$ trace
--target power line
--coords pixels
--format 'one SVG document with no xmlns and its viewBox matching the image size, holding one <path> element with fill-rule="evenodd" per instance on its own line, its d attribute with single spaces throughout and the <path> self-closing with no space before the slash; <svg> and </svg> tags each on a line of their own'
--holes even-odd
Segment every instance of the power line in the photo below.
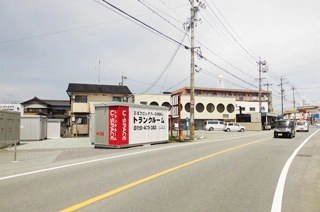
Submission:
<svg viewBox="0 0 320 212">
<path fill-rule="evenodd" d="M 215 78 L 218 79 L 219 79 L 219 76 L 215 74 L 210 71 L 203 68 L 201 68 L 200 67 L 196 65 L 196 67 L 197 67 L 199 68 L 199 72 Z M 239 84 L 233 82 L 233 81 L 225 79 L 225 81 L 238 87 L 240 87 L 246 89 L 247 89 L 247 88 Z"/>
<path fill-rule="evenodd" d="M 212 1 L 209 2 L 212 3 L 217 11 L 219 13 L 223 20 L 222 21 L 220 20 L 218 16 L 216 16 L 218 19 L 223 25 L 226 29 L 234 39 L 236 43 L 238 43 L 241 48 L 256 61 L 258 58 L 258 56 L 250 50 L 243 40 L 240 37 L 233 28 L 222 13 L 220 11 L 216 4 Z M 209 3 L 205 0 L 204 0 L 206 3 L 209 9 L 214 13 L 213 9 L 210 7 Z M 223 21 L 230 27 L 229 28 L 231 29 L 231 33 L 226 26 L 223 24 Z M 240 40 L 241 42 L 237 41 Z"/>
<path fill-rule="evenodd" d="M 144 93 L 148 92 L 149 90 L 153 88 L 153 87 L 161 78 L 168 69 L 174 59 L 177 54 L 177 53 L 181 46 L 179 45 L 178 45 L 169 61 L 167 65 L 166 65 L 164 69 L 154 82 L 149 88 L 144 91 Z M 187 33 L 187 31 L 183 37 L 181 42 L 183 42 L 184 38 L 185 39 Z"/>
<path fill-rule="evenodd" d="M 202 55 L 198 55 L 198 56 L 211 64 L 215 66 L 221 70 L 227 73 L 237 79 L 245 83 L 246 84 L 247 84 L 256 88 L 258 88 L 258 87 L 252 84 L 251 84 L 244 80 L 233 74 L 229 71 L 223 68 L 210 60 Z"/>
<path fill-rule="evenodd" d="M 143 2 L 140 0 L 137 1 L 139 2 L 155 14 L 157 15 L 165 21 L 175 28 L 179 31 L 183 33 L 184 33 L 183 31 L 172 23 L 161 15 L 156 11 L 149 6 L 150 4 L 148 5 L 144 2 Z"/>
<path fill-rule="evenodd" d="M 197 42 L 211 53 L 213 54 L 225 62 L 229 65 L 236 69 L 247 76 L 253 79 L 255 78 L 253 76 L 248 74 L 234 65 L 230 62 L 226 60 L 226 59 L 219 55 L 214 52 L 206 46 L 198 41 Z"/>
<path fill-rule="evenodd" d="M 105 22 L 94 24 L 82 26 L 66 29 L 52 32 L 39 34 L 37 35 L 32 35 L 30 36 L 17 38 L 9 40 L 1 41 L 0 40 L 0 45 L 10 43 L 26 40 L 43 37 L 45 37 L 58 34 L 69 32 L 73 31 L 86 29 L 96 27 L 107 24 L 120 21 L 125 19 L 120 19 L 118 20 L 117 20 Z"/>
<path fill-rule="evenodd" d="M 154 32 L 171 41 L 177 44 L 182 46 L 186 49 L 190 49 L 189 47 L 183 44 L 167 35 L 163 33 L 151 26 L 138 19 L 131 15 L 121 9 L 117 7 L 105 0 L 100 0 L 102 1 L 110 7 L 112 8 L 112 11 L 116 11 L 119 12 L 127 17 L 128 17 L 134 21 L 134 23 L 138 23 L 138 24 L 143 26 L 144 27 L 145 27 L 153 32 Z M 106 6 L 102 4 L 101 3 L 97 1 L 99 0 L 94 0 L 98 3 L 103 6 Z"/>
<path fill-rule="evenodd" d="M 223 22 L 213 10 L 210 6 L 208 6 L 209 10 L 209 11 L 204 10 L 204 14 L 208 17 L 210 21 L 209 21 L 204 17 L 203 17 L 212 29 L 217 32 L 220 37 L 224 40 L 225 40 L 227 44 L 235 50 L 240 55 L 245 59 L 252 63 L 254 65 L 256 61 L 256 57 L 251 54 L 237 39 Z M 211 21 L 216 27 L 213 26 L 210 22 Z"/>
</svg>

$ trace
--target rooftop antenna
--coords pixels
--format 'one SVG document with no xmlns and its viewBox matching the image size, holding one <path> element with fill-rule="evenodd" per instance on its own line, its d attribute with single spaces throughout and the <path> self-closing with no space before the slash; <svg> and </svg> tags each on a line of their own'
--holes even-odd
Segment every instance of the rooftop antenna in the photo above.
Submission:
<svg viewBox="0 0 320 212">
<path fill-rule="evenodd" d="M 217 83 L 217 87 L 220 88 L 224 88 L 224 76 L 223 75 L 219 75 L 218 78 Z"/>
<path fill-rule="evenodd" d="M 99 61 L 99 71 L 98 80 L 98 84 L 100 84 L 100 59 Z"/>
<path fill-rule="evenodd" d="M 122 74 L 124 73 L 122 73 L 121 80 L 122 81 L 118 84 L 122 86 L 124 85 L 124 80 L 128 78 Z"/>
</svg>

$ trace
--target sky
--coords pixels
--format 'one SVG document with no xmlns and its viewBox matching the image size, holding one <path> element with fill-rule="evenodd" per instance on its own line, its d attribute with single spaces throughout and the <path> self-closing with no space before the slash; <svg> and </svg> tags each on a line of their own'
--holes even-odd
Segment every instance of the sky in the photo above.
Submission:
<svg viewBox="0 0 320 212">
<path fill-rule="evenodd" d="M 122 82 L 134 93 L 158 94 L 178 89 L 190 85 L 190 39 L 190 0 L 67 0 L 32 0 L 28 1 L 2 0 L 0 6 L 0 103 L 27 101 L 35 96 L 41 99 L 69 99 L 66 90 L 69 83 L 79 83 L 117 85 Z M 198 9 L 195 27 L 196 70 L 194 83 L 196 87 L 217 87 L 219 76 L 223 78 L 223 86 L 227 88 L 259 90 L 259 61 L 266 61 L 266 66 L 261 66 L 261 89 L 273 91 L 273 102 L 276 112 L 281 112 L 281 81 L 283 86 L 284 101 L 283 105 L 285 109 L 306 105 L 320 105 L 319 95 L 320 61 L 319 57 L 320 41 L 320 0 L 260 0 L 203 0 L 194 4 Z"/>
</svg>

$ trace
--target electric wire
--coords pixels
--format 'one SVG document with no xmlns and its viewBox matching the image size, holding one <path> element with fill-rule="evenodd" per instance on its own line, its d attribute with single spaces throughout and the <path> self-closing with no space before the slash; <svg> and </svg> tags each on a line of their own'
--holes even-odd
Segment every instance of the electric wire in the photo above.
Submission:
<svg viewBox="0 0 320 212">
<path fill-rule="evenodd" d="M 140 26 L 146 27 L 146 28 L 159 35 L 168 40 L 172 41 L 172 42 L 182 46 L 186 49 L 190 49 L 189 47 L 183 44 L 169 36 L 163 33 L 151 26 L 142 21 L 135 17 L 131 15 L 119 8 L 109 2 L 105 0 L 100 0 L 109 6 L 108 9 L 112 9 L 112 11 L 117 11 L 119 15 L 119 13 L 120 13 L 127 17 L 131 18 L 129 19 L 127 19 L 132 21 Z M 97 1 L 99 0 L 95 0 L 98 4 L 105 6 L 102 4 L 100 4 L 101 3 Z"/>
<path fill-rule="evenodd" d="M 150 4 L 148 5 L 140 0 L 137 0 L 151 11 L 156 14 L 162 19 L 166 22 L 173 26 L 173 27 L 177 29 L 181 32 L 183 32 L 183 31 L 179 29 L 179 28 L 169 21 L 164 17 L 157 12 L 156 9 L 159 11 L 161 10 L 157 9 L 159 8 L 153 9 L 156 6 L 152 6 L 153 7 L 152 9 Z M 225 62 L 227 63 L 236 69 L 249 77 L 253 78 L 252 77 L 252 76 L 248 74 L 236 67 L 226 60 L 212 51 L 208 48 L 202 44 L 202 46 L 203 46 L 209 51 L 217 56 Z"/>
<path fill-rule="evenodd" d="M 97 27 L 100 26 L 124 20 L 125 19 L 119 19 L 117 20 L 116 20 L 105 22 L 94 24 L 82 26 L 66 29 L 56 31 L 52 32 L 44 33 L 36 35 L 34 35 L 23 37 L 12 39 L 10 40 L 0 41 L 0 45 L 5 44 L 21 41 L 26 40 L 43 37 L 45 37 L 58 34 L 69 32 L 73 31 L 80 30 Z"/>
<path fill-rule="evenodd" d="M 200 57 L 211 64 L 215 66 L 221 70 L 227 73 L 233 77 L 253 87 L 258 88 L 258 87 L 250 83 L 249 83 L 246 81 L 233 74 L 229 71 L 223 68 L 207 58 L 202 55 L 199 55 L 199 57 Z"/>
<path fill-rule="evenodd" d="M 160 74 L 149 88 L 148 88 L 143 92 L 145 93 L 152 89 L 154 85 L 158 83 L 161 78 L 168 69 L 171 64 L 176 56 L 178 52 L 179 48 L 180 50 L 181 45 L 177 45 L 177 46 L 174 52 L 169 61 L 162 72 Z M 187 32 L 186 32 L 183 37 L 181 41 L 182 42 L 183 42 L 187 34 Z"/>
<path fill-rule="evenodd" d="M 209 11 L 205 10 L 204 11 L 204 15 L 206 15 L 209 19 L 217 27 L 213 27 L 210 23 L 210 25 L 214 31 L 216 31 L 219 35 L 222 38 L 234 49 L 245 59 L 249 61 L 251 63 L 256 63 L 254 62 L 258 59 L 254 56 L 242 45 L 228 28 L 213 10 L 208 4 Z M 220 34 L 222 33 L 223 35 Z M 240 51 L 241 53 L 238 52 Z"/>
<path fill-rule="evenodd" d="M 172 26 L 179 31 L 183 33 L 185 32 L 171 22 L 156 11 L 152 8 L 151 9 L 152 5 L 151 4 L 147 5 L 147 3 L 143 2 L 140 0 L 137 1 L 139 2 L 144 6 L 154 13 L 155 14 L 157 15 L 166 22 Z"/>
<path fill-rule="evenodd" d="M 245 43 L 236 32 L 225 17 L 220 11 L 216 4 L 215 5 L 214 1 L 209 1 L 204 0 L 204 1 L 209 9 L 214 15 L 215 13 L 214 11 L 211 7 L 209 3 L 209 2 L 212 3 L 216 10 L 219 14 L 222 17 L 223 21 L 220 20 L 218 16 L 219 15 L 215 15 L 219 21 L 229 33 L 236 43 L 249 55 L 256 61 L 257 61 L 259 57 L 249 48 L 248 47 Z M 225 22 L 228 26 L 227 28 L 225 25 L 225 24 L 222 23 Z M 231 28 L 229 29 L 232 31 L 229 31 L 228 27 Z M 241 42 L 237 41 L 240 40 Z"/>
<path fill-rule="evenodd" d="M 216 32 L 219 36 L 221 38 L 233 49 L 243 58 L 247 60 L 247 61 L 253 65 L 256 65 L 256 63 L 252 61 L 253 60 L 249 58 L 237 48 L 237 45 L 233 43 L 223 30 L 220 29 L 220 32 L 219 29 L 218 31 L 219 27 L 214 21 L 213 24 L 216 25 L 216 27 L 212 25 L 212 24 L 204 15 L 203 17 L 204 21 L 210 26 L 212 30 Z"/>
<path fill-rule="evenodd" d="M 195 41 L 198 43 L 211 53 L 215 55 L 215 56 L 219 58 L 225 62 L 229 65 L 231 66 L 242 73 L 251 78 L 255 78 L 253 76 L 248 74 L 242 70 L 235 66 L 230 62 L 226 60 L 226 59 L 214 52 L 205 45 L 197 40 Z"/>
<path fill-rule="evenodd" d="M 119 11 L 137 22 L 145 27 L 146 27 L 158 33 L 168 39 L 178 44 L 183 46 L 187 49 L 189 49 L 189 47 L 187 47 L 180 42 L 179 44 L 179 42 L 164 34 L 159 31 L 148 25 L 136 18 L 128 14 L 122 10 L 116 7 L 108 2 L 104 0 L 101 0 L 106 3 L 114 9 L 115 9 L 118 11 Z M 245 83 L 249 85 L 258 88 L 250 83 L 248 83 L 240 78 L 236 76 L 230 72 L 213 62 L 202 56 L 202 58 L 214 65 L 220 69 L 224 71 L 232 76 Z M 165 71 L 157 78 L 156 83 L 153 84 L 146 92 L 152 88 L 159 80 L 163 75 L 165 72 Z M 245 50 L 243 46 L 238 42 L 234 36 L 230 36 L 240 45 L 241 48 Z M 226 29 L 227 29 L 223 23 L 222 22 L 222 26 Z M 160 16 L 165 20 L 168 22 L 168 20 L 167 20 L 160 15 L 158 14 Z M 231 34 L 229 30 L 225 30 L 230 34 Z M 247 49 L 245 52 L 249 53 L 248 52 Z M 221 22 L 221 21 L 219 18 L 218 20 Z M 174 26 L 173 24 L 170 25 Z M 171 60 L 170 64 L 172 62 Z M 168 67 L 169 66 L 165 67 L 168 68 Z M 151 9 L 150 7 L 149 9 Z"/>
<path fill-rule="evenodd" d="M 200 68 L 199 72 L 205 74 L 214 78 L 219 79 L 219 76 L 206 69 L 202 68 L 199 67 L 199 66 L 195 66 Z M 238 87 L 240 87 L 246 89 L 247 89 L 247 88 L 230 80 L 225 79 L 225 81 L 229 83 Z"/>
</svg>

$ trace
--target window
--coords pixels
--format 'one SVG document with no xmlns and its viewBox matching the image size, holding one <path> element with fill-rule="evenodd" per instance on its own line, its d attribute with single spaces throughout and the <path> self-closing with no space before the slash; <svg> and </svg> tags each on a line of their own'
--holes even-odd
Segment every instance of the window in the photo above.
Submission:
<svg viewBox="0 0 320 212">
<path fill-rule="evenodd" d="M 190 103 L 186 103 L 185 106 L 185 108 L 186 112 L 190 112 Z"/>
<path fill-rule="evenodd" d="M 80 125 L 84 125 L 88 124 L 88 120 L 87 117 L 76 117 L 75 120 L 75 124 Z"/>
<path fill-rule="evenodd" d="M 169 102 L 166 102 L 162 103 L 161 107 L 162 106 L 166 107 L 171 108 L 171 106 Z"/>
<path fill-rule="evenodd" d="M 122 102 L 122 97 L 117 97 L 113 96 L 112 101 L 115 102 Z"/>
<path fill-rule="evenodd" d="M 248 109 L 252 112 L 254 112 L 255 111 L 255 107 L 251 107 Z"/>
<path fill-rule="evenodd" d="M 75 98 L 75 102 L 81 102 L 86 103 L 87 101 L 87 96 L 76 95 Z"/>
<path fill-rule="evenodd" d="M 217 110 L 219 113 L 223 113 L 225 109 L 225 106 L 221 103 L 220 102 L 217 106 Z"/>
<path fill-rule="evenodd" d="M 198 111 L 200 113 L 204 111 L 204 105 L 202 103 L 198 103 L 196 106 L 197 113 Z"/>
<path fill-rule="evenodd" d="M 147 102 L 145 101 L 140 101 L 140 104 L 143 105 L 147 105 Z"/>
<path fill-rule="evenodd" d="M 215 108 L 213 104 L 211 103 L 209 103 L 206 107 L 207 111 L 210 113 L 214 112 Z"/>
<path fill-rule="evenodd" d="M 235 108 L 233 104 L 228 104 L 227 106 L 227 110 L 229 113 L 233 113 L 235 110 Z"/>
</svg>

